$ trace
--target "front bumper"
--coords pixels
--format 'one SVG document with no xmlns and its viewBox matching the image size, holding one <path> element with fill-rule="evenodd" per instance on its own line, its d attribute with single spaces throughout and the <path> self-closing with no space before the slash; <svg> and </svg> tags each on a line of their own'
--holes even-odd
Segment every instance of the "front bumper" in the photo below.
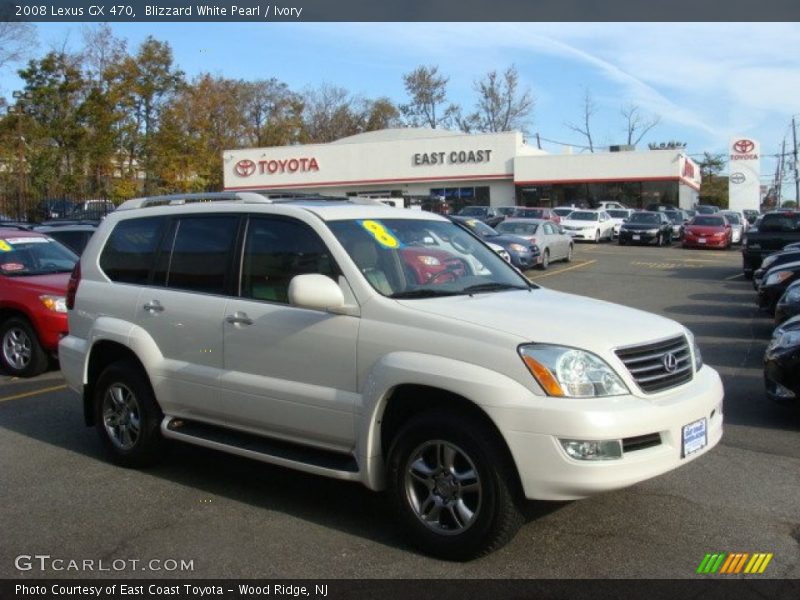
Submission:
<svg viewBox="0 0 800 600">
<path fill-rule="evenodd" d="M 623 242 L 637 244 L 647 244 L 654 243 L 657 239 L 660 232 L 653 233 L 647 230 L 640 231 L 628 230 L 621 230 L 619 236 L 619 240 Z"/>
<path fill-rule="evenodd" d="M 762 285 L 758 288 L 757 303 L 760 308 L 765 309 L 771 312 L 775 309 L 777 303 L 782 296 L 787 286 L 780 285 L 772 285 L 768 286 Z"/>
<path fill-rule="evenodd" d="M 60 313 L 44 309 L 33 315 L 33 323 L 41 345 L 47 352 L 56 352 L 61 338 L 67 335 L 68 331 L 68 322 L 66 313 Z"/>
<path fill-rule="evenodd" d="M 693 247 L 726 248 L 729 244 L 728 237 L 722 237 L 722 238 L 707 236 L 708 237 L 692 236 L 688 234 L 684 236 L 683 244 L 684 246 Z"/>
<path fill-rule="evenodd" d="M 626 487 L 662 474 L 685 464 L 710 450 L 721 440 L 723 427 L 722 403 L 723 390 L 720 378 L 714 369 L 704 366 L 689 383 L 646 398 L 631 395 L 602 399 L 548 399 L 548 411 L 534 406 L 530 408 L 493 408 L 488 411 L 503 433 L 517 466 L 525 495 L 529 499 L 552 500 L 571 500 Z M 656 433 L 660 435 L 660 443 L 654 446 L 625 452 L 621 459 L 602 461 L 585 461 L 569 458 L 558 439 L 595 440 L 629 439 Z M 688 456 L 682 457 L 682 427 L 704 418 L 707 426 L 707 446 Z"/>
<path fill-rule="evenodd" d="M 595 241 L 597 230 L 598 229 L 592 228 L 590 229 L 583 229 L 575 230 L 565 229 L 566 233 L 570 235 L 574 239 Z"/>
<path fill-rule="evenodd" d="M 791 349 L 776 348 L 767 350 L 764 361 L 764 378 L 767 397 L 771 400 L 783 404 L 800 404 L 800 350 L 796 347 Z"/>
</svg>

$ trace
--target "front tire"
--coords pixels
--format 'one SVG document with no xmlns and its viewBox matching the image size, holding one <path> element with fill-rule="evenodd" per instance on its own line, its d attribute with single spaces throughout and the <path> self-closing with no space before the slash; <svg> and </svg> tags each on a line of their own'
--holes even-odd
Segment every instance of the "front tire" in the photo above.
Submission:
<svg viewBox="0 0 800 600">
<path fill-rule="evenodd" d="M 565 260 L 567 263 L 572 262 L 573 259 L 574 247 L 572 243 L 570 243 L 567 256 Z"/>
<path fill-rule="evenodd" d="M 48 357 L 41 345 L 35 331 L 27 319 L 20 317 L 10 317 L 0 327 L 0 342 L 2 346 L 0 353 L 0 363 L 7 374 L 19 377 L 32 377 L 40 374 L 47 370 L 48 364 Z"/>
<path fill-rule="evenodd" d="M 160 433 L 160 425 L 163 415 L 157 403 L 148 379 L 140 367 L 132 361 L 122 361 L 110 364 L 101 374 L 97 381 L 94 392 L 95 426 L 111 461 L 124 467 L 137 468 L 149 466 L 163 458 L 166 448 L 166 442 Z"/>
<path fill-rule="evenodd" d="M 427 554 L 448 560 L 468 560 L 494 551 L 509 541 L 522 524 L 522 516 L 512 492 L 512 467 L 500 448 L 494 432 L 477 418 L 436 411 L 415 416 L 402 428 L 393 441 L 388 457 L 389 492 L 400 526 L 412 545 Z"/>
<path fill-rule="evenodd" d="M 599 244 L 600 240 L 600 233 L 599 229 L 597 229 L 595 234 L 594 241 L 595 244 Z"/>
</svg>

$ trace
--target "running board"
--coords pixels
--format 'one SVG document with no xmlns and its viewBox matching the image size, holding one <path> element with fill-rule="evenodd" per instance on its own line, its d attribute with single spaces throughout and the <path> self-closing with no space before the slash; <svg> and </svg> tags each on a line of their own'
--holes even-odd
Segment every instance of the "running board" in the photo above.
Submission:
<svg viewBox="0 0 800 600">
<path fill-rule="evenodd" d="M 356 460 L 352 455 L 339 453 L 257 435 L 188 419 L 165 416 L 161 424 L 161 431 L 164 437 L 229 453 L 264 462 L 328 477 L 347 480 L 360 481 L 361 477 Z"/>
</svg>

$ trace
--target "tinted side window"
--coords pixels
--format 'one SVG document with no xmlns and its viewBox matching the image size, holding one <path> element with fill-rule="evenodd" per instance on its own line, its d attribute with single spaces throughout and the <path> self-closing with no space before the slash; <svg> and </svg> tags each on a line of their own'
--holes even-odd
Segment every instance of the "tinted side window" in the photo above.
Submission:
<svg viewBox="0 0 800 600">
<path fill-rule="evenodd" d="M 763 216 L 759 229 L 762 232 L 791 232 L 800 230 L 800 215 L 787 213 L 776 213 L 774 214 L 768 214 Z"/>
<path fill-rule="evenodd" d="M 149 217 L 145 218 L 125 220 L 118 223 L 109 238 L 100 256 L 100 267 L 111 280 L 123 283 L 146 284 L 166 221 L 166 217 Z"/>
<path fill-rule="evenodd" d="M 88 242 L 89 236 L 87 232 L 79 231 L 54 231 L 47 234 L 69 248 L 78 255 L 80 255 Z"/>
<path fill-rule="evenodd" d="M 238 230 L 239 217 L 235 215 L 216 215 L 214 216 L 187 216 L 179 219 L 172 244 L 168 262 L 169 266 L 166 281 L 166 287 L 216 294 L 224 294 L 227 290 L 226 282 L 232 267 L 232 258 Z"/>
<path fill-rule="evenodd" d="M 241 281 L 241 295 L 247 298 L 284 303 L 288 303 L 288 286 L 293 277 L 300 274 L 318 273 L 335 278 L 339 272 L 326 246 L 313 230 L 303 223 L 297 221 L 264 217 L 252 217 L 249 222 L 245 239 Z"/>
</svg>

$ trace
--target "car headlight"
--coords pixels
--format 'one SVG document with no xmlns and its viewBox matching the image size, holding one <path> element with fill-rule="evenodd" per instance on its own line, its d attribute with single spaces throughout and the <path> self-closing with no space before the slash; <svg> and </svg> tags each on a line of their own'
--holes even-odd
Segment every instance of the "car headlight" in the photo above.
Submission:
<svg viewBox="0 0 800 600">
<path fill-rule="evenodd" d="M 554 345 L 532 344 L 520 346 L 518 350 L 523 361 L 536 380 L 550 396 L 578 398 L 621 395 L 630 393 L 625 384 L 607 363 L 594 354 L 578 349 Z"/>
<path fill-rule="evenodd" d="M 703 365 L 703 361 L 700 349 L 698 345 L 694 335 L 690 330 L 686 329 L 686 335 L 692 347 L 692 351 L 694 356 L 694 364 L 695 372 L 699 371 Z"/>
<path fill-rule="evenodd" d="M 515 252 L 520 253 L 525 253 L 528 249 L 523 245 L 515 243 L 511 243 L 513 244 L 510 244 L 509 248 Z"/>
<path fill-rule="evenodd" d="M 66 297 L 47 295 L 43 295 L 38 297 L 45 307 L 49 310 L 60 313 L 67 313 L 66 301 Z"/>
<path fill-rule="evenodd" d="M 800 331 L 796 330 L 789 330 L 782 333 L 775 342 L 774 347 L 786 348 L 794 346 L 800 345 Z"/>
<path fill-rule="evenodd" d="M 417 257 L 419 261 L 428 266 L 438 266 L 442 263 L 435 257 L 426 255 L 421 255 Z"/>
<path fill-rule="evenodd" d="M 762 261 L 761 269 L 766 269 L 777 260 L 777 256 L 770 256 L 766 258 Z"/>
<path fill-rule="evenodd" d="M 782 304 L 789 303 L 793 303 L 800 302 L 800 286 L 790 286 L 784 294 L 780 301 Z"/>
<path fill-rule="evenodd" d="M 656 234 L 660 231 L 659 230 L 658 228 L 651 228 L 653 229 L 648 229 L 647 232 L 649 234 Z"/>
<path fill-rule="evenodd" d="M 764 283 L 766 286 L 779 284 L 785 281 L 793 275 L 793 271 L 777 271 L 779 272 L 772 273 L 767 277 Z"/>
</svg>

